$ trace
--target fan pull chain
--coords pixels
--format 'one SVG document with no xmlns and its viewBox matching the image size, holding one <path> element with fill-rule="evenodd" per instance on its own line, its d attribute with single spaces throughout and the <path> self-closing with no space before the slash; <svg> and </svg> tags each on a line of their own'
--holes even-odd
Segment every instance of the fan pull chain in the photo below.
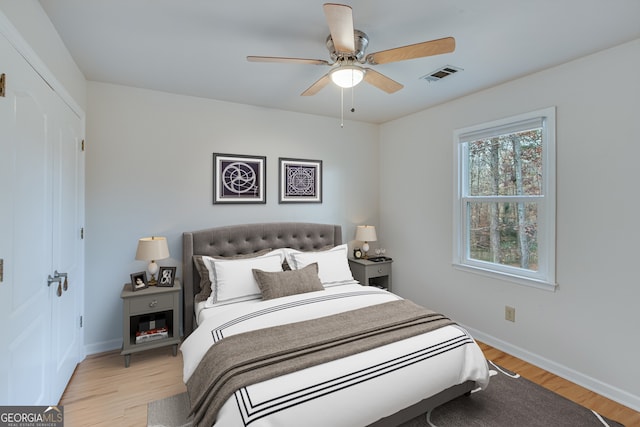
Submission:
<svg viewBox="0 0 640 427">
<path fill-rule="evenodd" d="M 342 129 L 344 126 L 344 88 L 341 88 L 341 126 Z M 351 87 L 351 108 L 350 110 L 353 114 L 355 111 L 355 91 L 354 87 Z"/>
<path fill-rule="evenodd" d="M 344 126 L 344 90 L 345 89 L 341 88 L 341 122 L 340 127 L 343 128 Z"/>
<path fill-rule="evenodd" d="M 355 112 L 354 93 L 355 95 L 355 86 L 352 86 L 351 89 L 351 109 L 350 111 L 353 113 Z"/>
</svg>

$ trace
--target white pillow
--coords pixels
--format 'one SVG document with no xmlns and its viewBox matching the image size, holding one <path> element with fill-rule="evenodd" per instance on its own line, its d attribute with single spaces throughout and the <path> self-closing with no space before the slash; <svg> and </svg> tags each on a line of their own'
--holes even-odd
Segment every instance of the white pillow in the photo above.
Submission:
<svg viewBox="0 0 640 427">
<path fill-rule="evenodd" d="M 261 298 L 261 292 L 252 272 L 253 269 L 259 269 L 264 271 L 273 272 L 282 271 L 283 253 L 279 250 L 275 250 L 265 255 L 255 258 L 231 260 L 221 260 L 208 257 L 202 257 L 209 271 L 209 275 L 212 286 L 212 303 L 225 302 L 236 302 Z"/>
<path fill-rule="evenodd" d="M 343 244 L 326 251 L 316 252 L 306 252 L 292 251 L 287 254 L 291 259 L 290 267 L 293 269 L 301 269 L 313 263 L 318 263 L 318 273 L 320 280 L 325 287 L 341 283 L 337 282 L 354 281 L 353 276 L 349 267 L 347 258 L 348 248 L 347 244 Z"/>
<path fill-rule="evenodd" d="M 284 258 L 291 269 L 294 269 L 294 261 L 292 257 L 293 254 L 297 254 L 302 253 L 302 251 L 291 248 L 283 248 L 279 250 L 281 250 L 283 254 Z"/>
</svg>

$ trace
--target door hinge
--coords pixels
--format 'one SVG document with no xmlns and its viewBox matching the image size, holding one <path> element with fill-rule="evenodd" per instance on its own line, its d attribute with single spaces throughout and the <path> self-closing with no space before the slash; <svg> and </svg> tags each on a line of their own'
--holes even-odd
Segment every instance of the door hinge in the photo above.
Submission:
<svg viewBox="0 0 640 427">
<path fill-rule="evenodd" d="M 83 226 L 80 230 L 80 238 L 83 239 L 84 239 L 84 228 Z"/>
<path fill-rule="evenodd" d="M 83 317 L 81 314 L 80 319 L 79 325 L 81 329 L 83 326 Z"/>
<path fill-rule="evenodd" d="M 0 97 L 5 97 L 5 82 L 6 80 L 5 73 L 2 73 L 0 76 Z"/>
<path fill-rule="evenodd" d="M 3 266 L 4 260 L 2 259 L 0 259 L 0 282 L 3 282 Z"/>
<path fill-rule="evenodd" d="M 85 140 L 83 139 L 81 143 L 81 151 L 84 152 L 85 150 Z"/>
</svg>

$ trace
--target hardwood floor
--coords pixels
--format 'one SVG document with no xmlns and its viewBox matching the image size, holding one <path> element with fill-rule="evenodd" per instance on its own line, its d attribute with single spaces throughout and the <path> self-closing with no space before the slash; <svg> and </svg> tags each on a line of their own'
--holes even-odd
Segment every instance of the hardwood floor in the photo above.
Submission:
<svg viewBox="0 0 640 427">
<path fill-rule="evenodd" d="M 143 427 L 147 425 L 147 404 L 152 401 L 171 396 L 187 390 L 182 380 L 182 361 L 181 352 L 173 358 L 171 346 L 144 352 L 132 354 L 130 368 L 124 368 L 124 358 L 119 351 L 104 353 L 87 357 L 76 369 L 69 384 L 62 397 L 60 404 L 64 406 L 65 427 L 113 426 L 132 427 Z"/>
<path fill-rule="evenodd" d="M 177 357 L 173 357 L 171 348 L 162 348 L 132 355 L 130 368 L 125 368 L 123 358 L 117 351 L 90 356 L 78 366 L 60 402 L 64 407 L 65 427 L 114 426 L 141 427 L 146 426 L 147 403 L 156 400 L 180 393 L 186 390 L 182 380 L 182 358 L 179 352 Z M 640 426 L 640 413 L 612 401 L 485 344 L 479 343 L 486 357 L 499 365 L 572 400 L 628 427 Z"/>
</svg>

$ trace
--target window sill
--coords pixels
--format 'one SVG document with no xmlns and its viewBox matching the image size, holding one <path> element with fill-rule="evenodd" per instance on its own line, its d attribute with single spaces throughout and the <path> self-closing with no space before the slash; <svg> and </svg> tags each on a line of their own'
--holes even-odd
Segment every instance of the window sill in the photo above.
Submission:
<svg viewBox="0 0 640 427">
<path fill-rule="evenodd" d="M 523 276 L 490 270 L 474 266 L 454 263 L 453 266 L 455 269 L 481 275 L 483 276 L 506 281 L 520 285 L 532 287 L 548 291 L 555 292 L 558 286 L 557 284 Z"/>
</svg>

